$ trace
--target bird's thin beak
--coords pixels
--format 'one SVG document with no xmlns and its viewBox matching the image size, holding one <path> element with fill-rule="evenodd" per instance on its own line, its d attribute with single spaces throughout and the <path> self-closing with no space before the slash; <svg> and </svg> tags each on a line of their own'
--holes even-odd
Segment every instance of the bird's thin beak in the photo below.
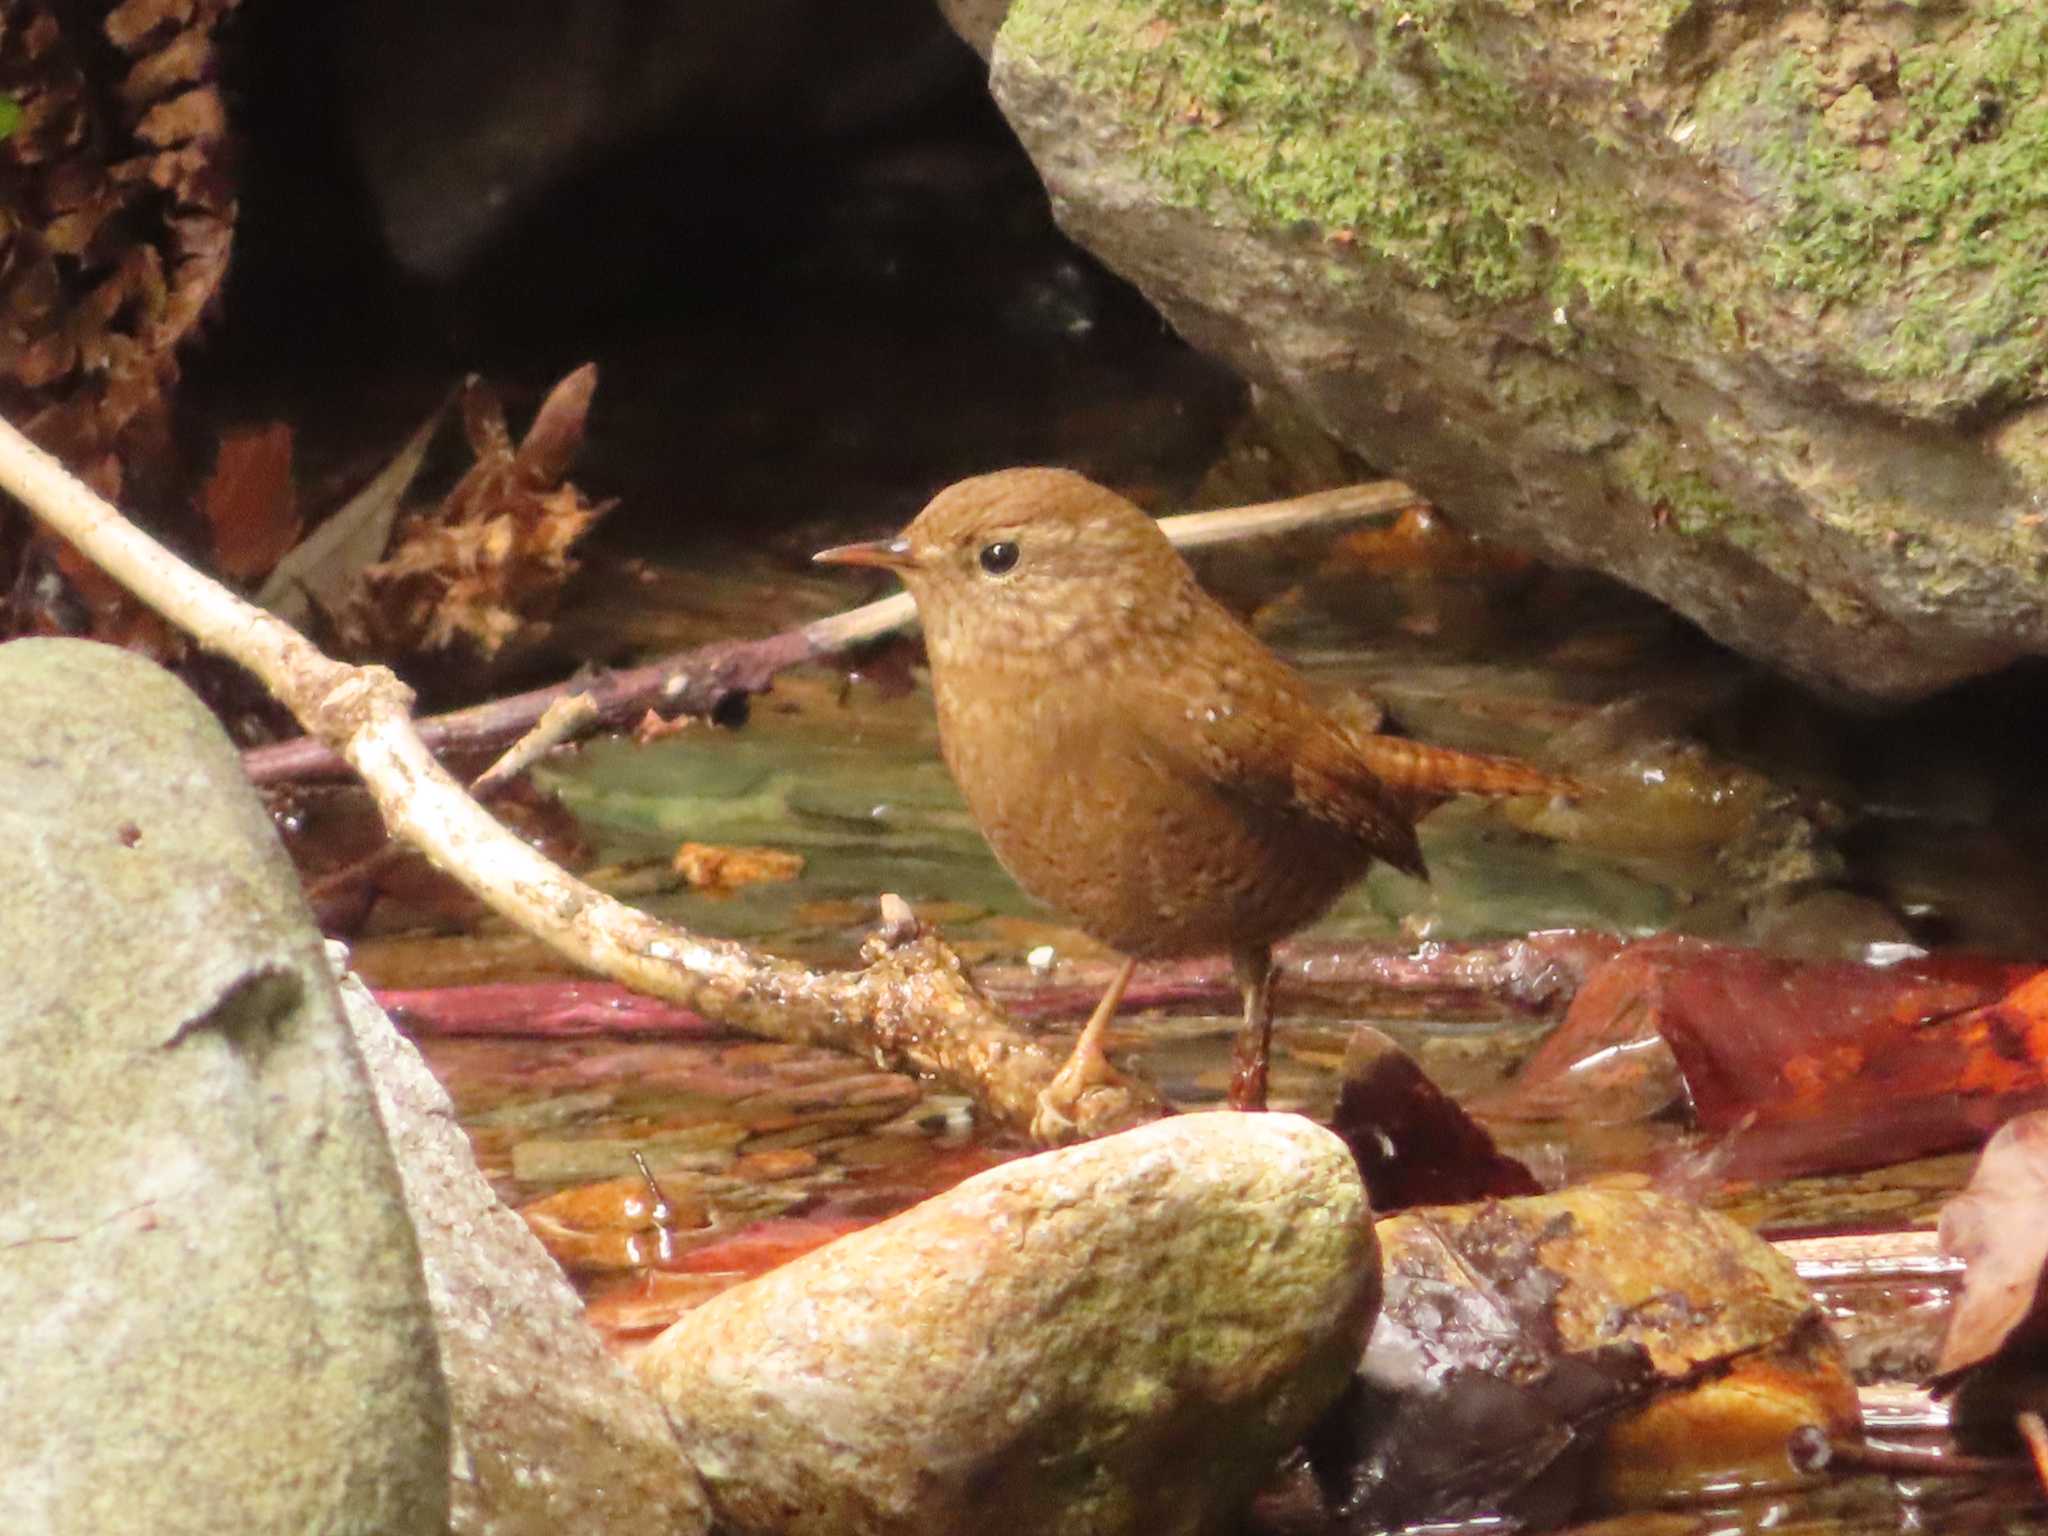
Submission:
<svg viewBox="0 0 2048 1536">
<path fill-rule="evenodd" d="M 913 569 L 916 564 L 909 540 L 902 536 L 892 539 L 842 545 L 820 551 L 812 556 L 814 563 L 882 568 L 899 571 Z"/>
</svg>

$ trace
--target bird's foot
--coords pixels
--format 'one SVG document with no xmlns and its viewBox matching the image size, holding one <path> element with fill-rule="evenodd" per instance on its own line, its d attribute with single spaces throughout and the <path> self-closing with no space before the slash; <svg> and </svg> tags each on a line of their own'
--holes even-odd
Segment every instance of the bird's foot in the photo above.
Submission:
<svg viewBox="0 0 2048 1536">
<path fill-rule="evenodd" d="M 1233 953 L 1233 968 L 1244 996 L 1244 1024 L 1233 1043 L 1232 1072 L 1226 1101 L 1232 1110 L 1261 1112 L 1266 1108 L 1272 1028 L 1272 990 L 1273 972 L 1270 945 L 1244 946 Z"/>
<path fill-rule="evenodd" d="M 1268 1058 L 1266 1049 L 1249 1049 L 1242 1037 L 1234 1054 L 1233 1069 L 1227 1095 L 1227 1106 L 1233 1110 L 1256 1112 L 1267 1109 Z"/>
<path fill-rule="evenodd" d="M 1104 1118 L 1087 1112 L 1087 1102 L 1104 1094 L 1115 1094 L 1121 1103 L 1127 1103 L 1134 1086 L 1131 1080 L 1117 1070 L 1101 1049 L 1077 1048 L 1039 1096 L 1031 1128 L 1032 1137 L 1044 1146 L 1061 1146 L 1083 1138 L 1085 1125 Z"/>
</svg>

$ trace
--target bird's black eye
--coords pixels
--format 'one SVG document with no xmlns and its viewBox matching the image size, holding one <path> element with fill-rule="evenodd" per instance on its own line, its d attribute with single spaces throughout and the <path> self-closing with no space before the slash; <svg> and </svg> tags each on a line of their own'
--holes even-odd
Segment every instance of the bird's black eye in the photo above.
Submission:
<svg viewBox="0 0 2048 1536">
<path fill-rule="evenodd" d="M 984 571 L 993 576 L 1005 575 L 1016 566 L 1020 553 L 1019 546 L 1013 541 L 999 540 L 983 546 L 979 554 L 979 564 Z"/>
</svg>

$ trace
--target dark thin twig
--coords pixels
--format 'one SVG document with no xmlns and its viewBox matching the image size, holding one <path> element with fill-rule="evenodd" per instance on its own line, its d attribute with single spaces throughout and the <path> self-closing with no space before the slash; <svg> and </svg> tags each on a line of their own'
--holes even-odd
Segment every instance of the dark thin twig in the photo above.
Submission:
<svg viewBox="0 0 2048 1536">
<path fill-rule="evenodd" d="M 1865 1472 L 1900 1478 L 2010 1474 L 2016 1466 L 2013 1460 L 1983 1457 L 1938 1447 L 1925 1447 L 1876 1442 L 1858 1442 L 1829 1437 L 1811 1427 L 1794 1435 L 1788 1451 L 1795 1467 L 1802 1472 Z"/>
<path fill-rule="evenodd" d="M 581 677 L 418 721 L 418 735 L 437 756 L 455 750 L 494 750 L 518 739 L 553 702 L 570 695 L 587 694 L 593 706 L 587 729 L 624 726 L 653 708 L 666 716 L 692 715 L 717 718 L 736 700 L 764 691 L 781 671 L 826 655 L 808 626 L 758 640 L 719 642 L 639 667 Z M 243 757 L 244 772 L 258 785 L 353 777 L 350 769 L 331 749 L 314 738 L 306 737 L 249 750 Z"/>
<path fill-rule="evenodd" d="M 557 699 L 579 691 L 591 697 L 591 730 L 628 725 L 651 709 L 668 718 L 688 715 L 718 719 L 738 701 L 766 690 L 781 671 L 839 653 L 908 626 L 916 616 L 910 597 L 899 594 L 768 637 L 715 643 L 634 668 L 588 676 L 414 722 L 418 736 L 436 756 L 455 750 L 495 750 L 515 740 Z M 1399 481 L 1377 481 L 1251 506 L 1187 514 L 1161 519 L 1161 526 L 1181 548 L 1197 548 L 1242 538 L 1275 536 L 1311 527 L 1331 527 L 1401 511 L 1421 503 L 1416 491 Z M 258 785 L 349 777 L 349 767 L 327 746 L 309 737 L 249 750 L 243 757 L 244 772 Z"/>
</svg>

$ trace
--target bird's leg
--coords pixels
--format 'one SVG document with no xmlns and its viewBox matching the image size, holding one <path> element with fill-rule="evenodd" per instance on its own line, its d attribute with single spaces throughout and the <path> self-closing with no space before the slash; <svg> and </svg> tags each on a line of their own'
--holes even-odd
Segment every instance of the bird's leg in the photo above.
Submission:
<svg viewBox="0 0 2048 1536">
<path fill-rule="evenodd" d="M 1270 945 L 1261 944 L 1234 949 L 1232 956 L 1233 969 L 1244 1000 L 1244 1020 L 1234 1046 L 1232 1075 L 1228 1096 L 1229 1107 L 1239 1110 L 1261 1111 L 1266 1108 L 1268 1069 L 1272 1023 L 1272 958 Z"/>
<path fill-rule="evenodd" d="M 1077 1109 L 1083 1094 L 1092 1087 L 1120 1085 L 1125 1081 L 1110 1062 L 1102 1042 L 1135 969 L 1136 959 L 1125 957 L 1080 1034 L 1066 1063 L 1041 1093 L 1031 1129 L 1035 1140 L 1054 1146 L 1072 1139 Z"/>
</svg>

